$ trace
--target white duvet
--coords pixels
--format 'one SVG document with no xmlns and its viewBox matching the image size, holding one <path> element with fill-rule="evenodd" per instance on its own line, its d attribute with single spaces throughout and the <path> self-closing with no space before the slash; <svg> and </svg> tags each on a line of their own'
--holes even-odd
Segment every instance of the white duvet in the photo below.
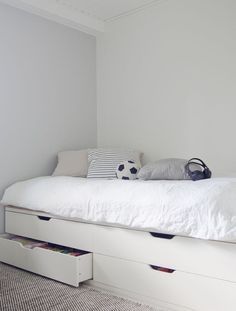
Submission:
<svg viewBox="0 0 236 311">
<path fill-rule="evenodd" d="M 1 204 L 42 211 L 64 217 L 78 218 L 84 221 L 120 226 L 124 226 L 142 230 L 188 236 L 199 238 L 228 241 L 236 241 L 236 179 L 214 179 L 195 182 L 189 181 L 140 181 L 104 180 L 70 177 L 40 177 L 12 185 L 6 190 Z"/>
</svg>

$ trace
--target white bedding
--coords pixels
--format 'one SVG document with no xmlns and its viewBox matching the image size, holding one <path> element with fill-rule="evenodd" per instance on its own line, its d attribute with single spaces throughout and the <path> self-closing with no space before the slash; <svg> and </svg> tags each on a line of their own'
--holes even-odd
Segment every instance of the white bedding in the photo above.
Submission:
<svg viewBox="0 0 236 311">
<path fill-rule="evenodd" d="M 105 180 L 91 179 L 72 177 L 40 177 L 12 185 L 6 190 L 1 204 L 42 211 L 64 217 L 78 218 L 84 221 L 96 222 L 120 226 L 126 226 L 137 229 L 208 239 L 227 241 L 236 241 L 236 179 L 230 178 L 205 180 L 196 182 L 188 181 L 141 181 Z"/>
</svg>

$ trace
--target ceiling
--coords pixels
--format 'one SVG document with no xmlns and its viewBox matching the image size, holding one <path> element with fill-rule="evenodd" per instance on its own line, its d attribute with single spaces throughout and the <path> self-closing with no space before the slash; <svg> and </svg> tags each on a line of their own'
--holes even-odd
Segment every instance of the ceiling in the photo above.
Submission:
<svg viewBox="0 0 236 311">
<path fill-rule="evenodd" d="M 161 0 L 0 0 L 3 3 L 26 11 L 30 13 L 39 15 L 43 17 L 89 33 L 95 35 L 105 31 L 106 22 L 107 22 L 115 18 L 118 18 L 144 8 L 160 1 Z"/>
<path fill-rule="evenodd" d="M 139 9 L 154 2 L 153 0 L 59 0 L 57 1 L 76 9 L 77 9 L 93 16 L 101 20 L 106 21 L 113 18 L 127 13 L 134 10 Z"/>
</svg>

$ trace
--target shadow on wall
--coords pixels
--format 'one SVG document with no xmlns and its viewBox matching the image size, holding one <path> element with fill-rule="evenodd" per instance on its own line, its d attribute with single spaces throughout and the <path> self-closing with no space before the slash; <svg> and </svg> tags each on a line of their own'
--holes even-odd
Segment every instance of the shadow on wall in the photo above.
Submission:
<svg viewBox="0 0 236 311">
<path fill-rule="evenodd" d="M 27 161 L 27 155 L 25 155 L 25 161 L 21 161 L 17 162 L 17 165 L 14 164 L 10 166 L 1 167 L 0 193 L 0 199 L 2 199 L 5 189 L 12 184 L 18 181 L 25 180 L 31 178 L 38 177 L 44 175 L 51 175 L 52 172 L 56 165 L 56 158 L 55 154 L 53 157 L 47 156 L 52 159 L 49 162 L 45 159 L 37 159 L 35 162 L 31 160 L 31 156 Z M 0 233 L 4 233 L 4 208 L 0 203 Z M 4 163 L 8 163 L 6 158 Z M 37 166 L 34 164 L 37 163 Z"/>
<path fill-rule="evenodd" d="M 43 175 L 50 175 L 55 165 L 57 151 L 68 150 L 73 150 L 90 147 L 95 147 L 97 143 L 96 102 L 96 41 L 94 37 L 78 31 L 10 7 L 10 6 L 0 4 L 0 29 L 5 29 L 1 34 L 0 65 L 0 82 L 1 86 L 0 99 L 0 144 L 1 148 L 0 157 L 0 197 L 6 187 L 16 181 Z M 0 232 L 3 232 L 4 215 L 1 208 L 0 213 Z"/>
</svg>

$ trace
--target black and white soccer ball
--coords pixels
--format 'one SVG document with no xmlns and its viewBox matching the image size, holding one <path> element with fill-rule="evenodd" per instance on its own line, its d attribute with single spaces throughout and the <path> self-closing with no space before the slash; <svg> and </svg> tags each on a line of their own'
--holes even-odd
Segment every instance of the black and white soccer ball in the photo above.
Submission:
<svg viewBox="0 0 236 311">
<path fill-rule="evenodd" d="M 128 161 L 124 161 L 118 165 L 117 169 L 116 170 L 116 174 L 118 179 L 129 180 L 135 180 L 140 169 L 139 165 L 137 165 L 134 161 L 130 160 Z"/>
</svg>

